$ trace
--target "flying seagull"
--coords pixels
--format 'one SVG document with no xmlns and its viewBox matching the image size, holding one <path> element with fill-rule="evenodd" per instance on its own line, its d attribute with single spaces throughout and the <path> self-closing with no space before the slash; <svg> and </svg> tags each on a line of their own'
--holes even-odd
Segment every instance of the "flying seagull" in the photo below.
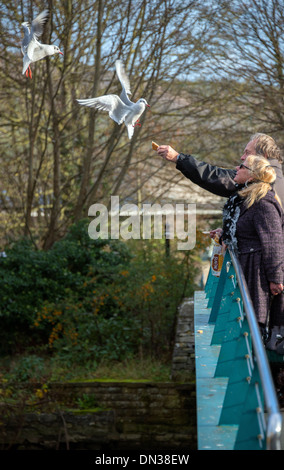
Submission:
<svg viewBox="0 0 284 470">
<path fill-rule="evenodd" d="M 139 99 L 136 103 L 132 102 L 128 97 L 131 93 L 129 80 L 125 72 L 124 66 L 120 60 L 116 60 L 115 64 L 117 75 L 122 87 L 122 91 L 120 97 L 113 94 L 103 95 L 103 96 L 94 98 L 77 100 L 80 105 L 94 107 L 100 110 L 107 111 L 109 114 L 110 118 L 120 125 L 124 122 L 127 128 L 129 140 L 133 135 L 135 126 L 141 126 L 139 119 L 147 107 L 151 107 L 144 98 Z"/>
<path fill-rule="evenodd" d="M 24 29 L 24 37 L 21 45 L 21 49 L 23 56 L 23 67 L 22 74 L 26 74 L 26 76 L 32 78 L 32 74 L 30 64 L 39 60 L 43 59 L 44 57 L 58 53 L 63 55 L 63 53 L 59 50 L 58 46 L 52 45 L 41 44 L 38 39 L 43 32 L 43 28 L 48 18 L 49 10 L 45 10 L 37 16 L 32 22 L 30 27 L 28 22 L 21 23 Z"/>
</svg>

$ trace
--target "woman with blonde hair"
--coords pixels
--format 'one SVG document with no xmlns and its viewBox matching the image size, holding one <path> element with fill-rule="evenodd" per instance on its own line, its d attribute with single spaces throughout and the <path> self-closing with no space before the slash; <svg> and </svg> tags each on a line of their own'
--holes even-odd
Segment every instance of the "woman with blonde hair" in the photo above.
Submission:
<svg viewBox="0 0 284 470">
<path fill-rule="evenodd" d="M 279 296 L 280 301 L 270 320 L 275 328 L 276 325 L 279 333 L 284 337 L 284 305 L 282 292 L 284 285 L 284 213 L 279 198 L 272 188 L 276 177 L 275 170 L 264 157 L 250 155 L 236 168 L 237 172 L 234 181 L 238 183 L 239 191 L 229 198 L 224 207 L 223 220 L 222 243 L 234 249 L 238 256 L 248 287 L 258 322 L 262 330 L 266 328 L 271 296 Z M 275 341 L 272 349 L 276 349 Z"/>
</svg>

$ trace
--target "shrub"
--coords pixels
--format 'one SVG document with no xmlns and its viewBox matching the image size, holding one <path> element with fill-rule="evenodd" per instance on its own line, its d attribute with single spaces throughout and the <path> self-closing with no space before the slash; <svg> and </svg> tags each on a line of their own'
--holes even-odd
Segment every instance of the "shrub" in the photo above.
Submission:
<svg viewBox="0 0 284 470">
<path fill-rule="evenodd" d="M 26 239 L 20 240 L 5 248 L 7 257 L 0 259 L 0 279 L 1 285 L 0 308 L 0 315 L 2 327 L 0 333 L 1 353 L 10 352 L 41 340 L 46 341 L 50 332 L 33 328 L 37 313 L 47 304 L 53 303 L 55 308 L 62 303 L 75 306 L 85 301 L 89 277 L 95 277 L 97 283 L 109 283 L 115 270 L 129 262 L 130 255 L 127 248 L 124 244 L 114 241 L 103 240 L 94 241 L 88 237 L 86 225 L 88 221 L 81 221 L 80 223 L 72 227 L 66 237 L 57 243 L 48 251 L 36 250 L 30 241 Z"/>
<path fill-rule="evenodd" d="M 121 361 L 136 354 L 158 356 L 171 351 L 177 308 L 183 297 L 192 294 L 194 287 L 193 281 L 195 274 L 193 254 L 189 252 L 165 257 L 164 248 L 159 241 L 140 241 L 136 244 L 110 240 L 90 240 L 87 231 L 87 221 L 82 221 L 72 227 L 66 237 L 54 245 L 49 251 L 35 250 L 31 243 L 26 240 L 20 240 L 6 250 L 7 257 L 0 260 L 0 276 L 3 294 L 0 299 L 0 316 L 3 327 L 0 333 L 2 354 L 12 353 L 31 346 L 44 349 L 71 363 L 89 362 L 98 363 L 103 359 Z"/>
<path fill-rule="evenodd" d="M 31 379 L 36 380 L 40 377 L 41 379 L 42 374 L 45 369 L 44 359 L 35 355 L 30 355 L 28 356 L 24 356 L 18 360 L 16 364 L 13 369 L 12 380 L 16 382 L 25 382 L 31 380 Z"/>
</svg>

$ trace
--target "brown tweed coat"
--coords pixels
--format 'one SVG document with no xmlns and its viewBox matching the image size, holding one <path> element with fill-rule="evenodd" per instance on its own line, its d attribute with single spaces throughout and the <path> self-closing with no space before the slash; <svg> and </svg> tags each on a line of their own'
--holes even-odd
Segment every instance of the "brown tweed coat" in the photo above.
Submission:
<svg viewBox="0 0 284 470">
<path fill-rule="evenodd" d="M 269 286 L 269 282 L 284 283 L 284 213 L 281 207 L 275 198 L 275 192 L 269 191 L 266 196 L 259 201 L 255 203 L 248 209 L 242 204 L 239 218 L 236 227 L 236 235 L 238 242 L 238 256 L 246 279 L 258 322 L 263 324 L 266 323 L 270 300 L 271 296 Z M 284 312 L 280 311 L 275 313 L 277 314 L 284 319 Z M 284 309 L 284 302 L 281 302 L 278 308 Z"/>
</svg>

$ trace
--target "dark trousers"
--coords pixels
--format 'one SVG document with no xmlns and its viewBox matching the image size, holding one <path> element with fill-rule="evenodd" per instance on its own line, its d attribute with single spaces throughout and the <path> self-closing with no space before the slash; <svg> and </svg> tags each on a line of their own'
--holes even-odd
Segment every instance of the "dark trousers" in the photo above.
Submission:
<svg viewBox="0 0 284 470">
<path fill-rule="evenodd" d="M 270 309 L 270 322 L 269 320 L 270 327 L 275 326 L 284 326 L 284 294 L 279 294 L 274 296 L 273 296 Z"/>
</svg>

